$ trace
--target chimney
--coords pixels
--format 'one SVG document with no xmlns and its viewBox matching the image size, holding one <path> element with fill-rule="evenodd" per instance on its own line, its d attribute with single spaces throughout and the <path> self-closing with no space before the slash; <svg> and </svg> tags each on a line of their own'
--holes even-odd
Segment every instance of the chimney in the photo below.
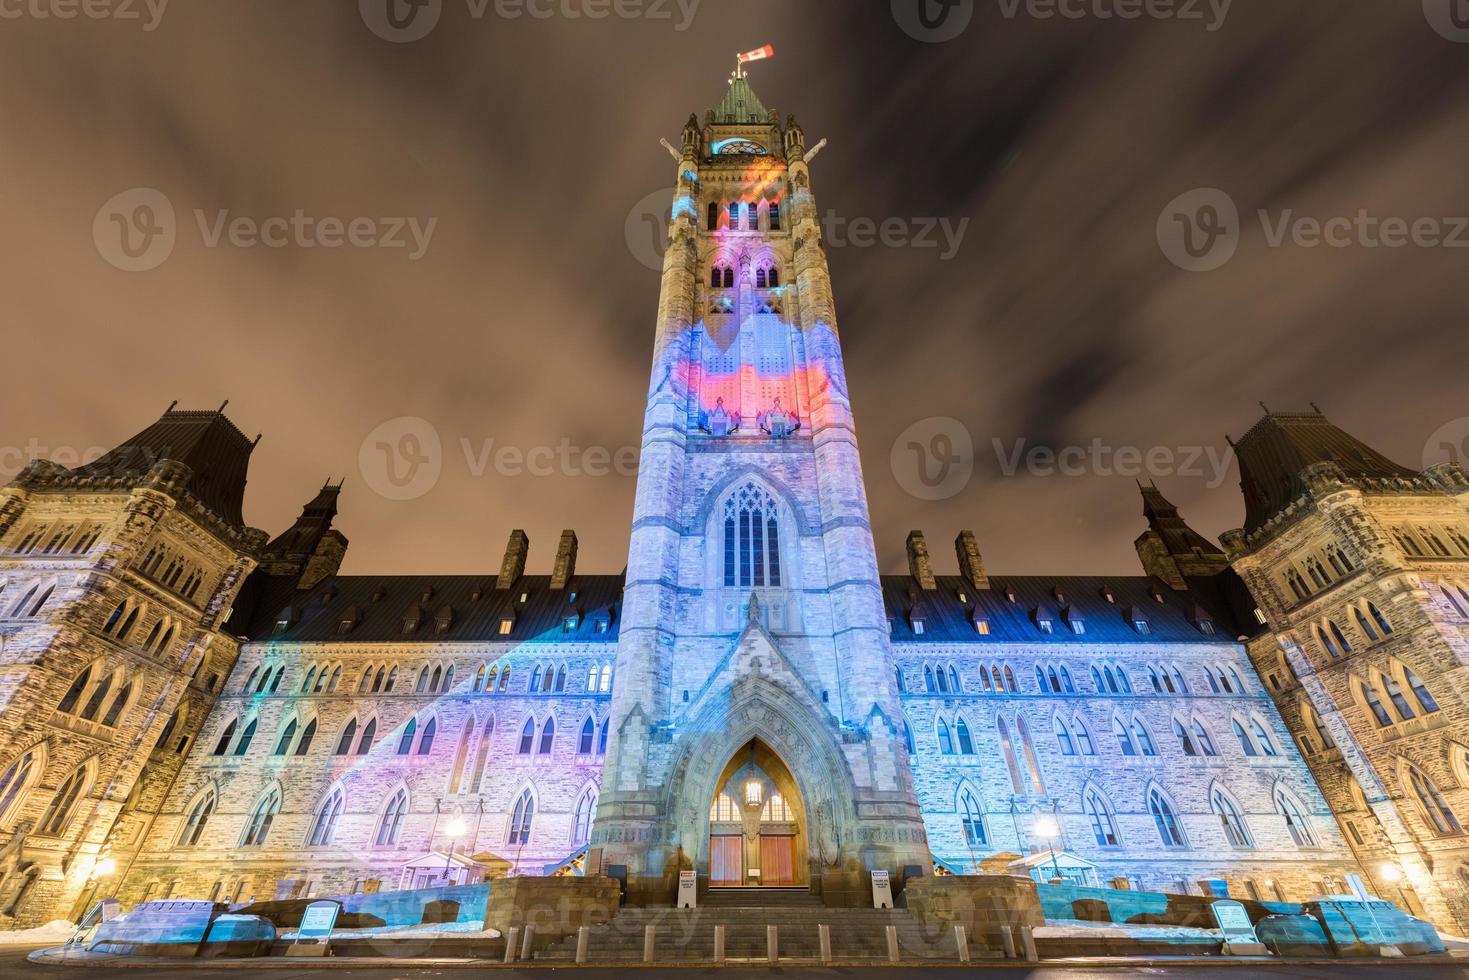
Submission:
<svg viewBox="0 0 1469 980">
<path fill-rule="evenodd" d="M 923 532 L 915 530 L 910 533 L 907 540 L 907 552 L 910 572 L 922 590 L 931 591 L 938 589 L 934 576 L 930 557 Z"/>
<path fill-rule="evenodd" d="M 990 589 L 990 584 L 975 536 L 972 531 L 964 530 L 955 538 L 955 546 L 961 575 L 977 589 Z"/>
<path fill-rule="evenodd" d="M 529 544 L 528 536 L 523 530 L 515 529 L 510 534 L 496 587 L 499 590 L 509 590 L 524 573 L 528 556 Z"/>
<path fill-rule="evenodd" d="M 563 530 L 555 559 L 550 586 L 551 590 L 564 590 L 574 576 L 578 546 L 577 536 L 573 530 Z"/>
</svg>

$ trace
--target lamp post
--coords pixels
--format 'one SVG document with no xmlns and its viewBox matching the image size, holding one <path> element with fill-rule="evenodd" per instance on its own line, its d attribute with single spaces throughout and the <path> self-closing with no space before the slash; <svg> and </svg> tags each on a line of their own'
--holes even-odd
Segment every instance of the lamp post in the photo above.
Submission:
<svg viewBox="0 0 1469 980">
<path fill-rule="evenodd" d="M 444 877 L 447 883 L 450 876 L 454 851 L 457 841 L 465 835 L 467 828 L 465 821 L 461 818 L 455 817 L 445 826 L 445 834 L 450 843 L 447 857 Z"/>
<path fill-rule="evenodd" d="M 1054 817 L 1046 815 L 1037 819 L 1033 829 L 1036 836 L 1046 841 L 1051 855 L 1053 866 L 1053 872 L 1056 879 L 1061 879 L 1058 859 L 1054 847 L 1054 842 L 1060 832 L 1058 824 Z"/>
</svg>

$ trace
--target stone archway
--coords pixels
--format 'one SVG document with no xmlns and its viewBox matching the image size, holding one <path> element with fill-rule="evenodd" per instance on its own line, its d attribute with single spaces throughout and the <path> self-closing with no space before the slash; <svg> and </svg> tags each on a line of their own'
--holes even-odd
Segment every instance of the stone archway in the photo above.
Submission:
<svg viewBox="0 0 1469 980">
<path fill-rule="evenodd" d="M 755 739 L 732 756 L 718 778 L 709 813 L 708 880 L 710 887 L 789 887 L 809 885 L 806 827 L 808 823 L 799 787 L 785 762 L 760 739 Z"/>
<path fill-rule="evenodd" d="M 733 774 L 748 762 L 752 743 L 758 758 L 781 774 L 789 792 L 799 803 L 799 814 L 793 828 L 801 841 L 792 856 L 805 870 L 795 878 L 819 891 L 827 879 L 858 868 L 862 862 L 850 844 L 856 812 L 849 766 L 823 720 L 813 715 L 793 694 L 756 676 L 739 680 L 728 697 L 708 706 L 690 727 L 704 733 L 687 742 L 666 786 L 665 806 L 676 822 L 676 846 L 681 855 L 680 866 L 695 870 L 704 882 L 711 872 L 710 805 Z"/>
</svg>

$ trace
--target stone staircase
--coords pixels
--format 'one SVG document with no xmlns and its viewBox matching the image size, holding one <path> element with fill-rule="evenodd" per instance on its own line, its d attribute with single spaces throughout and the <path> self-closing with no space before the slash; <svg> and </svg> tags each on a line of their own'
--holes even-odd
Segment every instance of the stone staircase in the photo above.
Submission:
<svg viewBox="0 0 1469 980">
<path fill-rule="evenodd" d="M 713 960 L 715 926 L 725 925 L 725 954 L 727 961 L 766 961 L 768 924 L 778 926 L 778 952 L 780 960 L 817 962 L 820 958 L 818 924 L 830 927 L 833 961 L 888 960 L 885 926 L 897 926 L 901 959 L 957 962 L 958 952 L 953 933 L 931 928 L 903 909 L 885 910 L 824 907 L 816 896 L 803 889 L 711 889 L 699 909 L 623 908 L 613 920 L 590 930 L 588 962 L 642 962 L 645 926 L 655 926 L 657 941 L 655 959 L 660 962 L 709 962 Z M 577 942 L 574 934 L 541 950 L 535 957 L 537 961 L 574 962 Z M 976 960 L 1000 956 L 971 941 L 970 956 Z"/>
</svg>

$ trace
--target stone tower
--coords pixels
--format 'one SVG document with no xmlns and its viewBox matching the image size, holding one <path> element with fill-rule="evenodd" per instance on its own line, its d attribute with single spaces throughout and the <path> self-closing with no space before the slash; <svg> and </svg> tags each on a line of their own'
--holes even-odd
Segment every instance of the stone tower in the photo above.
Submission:
<svg viewBox="0 0 1469 980">
<path fill-rule="evenodd" d="M 733 869 L 711 867 L 711 809 L 725 785 L 759 770 L 783 794 L 797 832 L 791 884 L 808 884 L 831 904 L 854 902 L 867 888 L 868 871 L 931 865 L 905 747 L 886 618 L 810 165 L 814 156 L 797 121 L 765 108 L 740 70 L 717 108 L 689 120 L 682 134 L 664 266 L 616 666 L 612 731 L 593 840 L 605 867 L 625 866 L 634 901 L 671 899 L 680 869 L 749 884 L 760 879 L 753 854 Z M 740 783 L 760 798 L 754 780 Z"/>
<path fill-rule="evenodd" d="M 1271 631 L 1250 645 L 1250 652 L 1356 854 L 1378 891 L 1439 922 L 1469 927 L 1469 720 L 1464 709 L 1469 692 L 1469 479 L 1456 463 L 1420 472 L 1398 465 L 1314 412 L 1267 414 L 1238 444 L 1247 526 L 1222 536 L 1231 560 L 1251 591 Z"/>
<path fill-rule="evenodd" d="M 236 643 L 220 629 L 266 535 L 243 525 L 241 507 L 252 444 L 221 412 L 169 411 L 158 421 L 94 463 L 69 470 L 50 462 L 34 462 L 0 492 L 0 729 L 0 922 L 28 925 L 79 914 L 113 875 L 124 875 L 144 828 L 128 816 L 146 784 L 165 792 L 235 659 Z"/>
</svg>

